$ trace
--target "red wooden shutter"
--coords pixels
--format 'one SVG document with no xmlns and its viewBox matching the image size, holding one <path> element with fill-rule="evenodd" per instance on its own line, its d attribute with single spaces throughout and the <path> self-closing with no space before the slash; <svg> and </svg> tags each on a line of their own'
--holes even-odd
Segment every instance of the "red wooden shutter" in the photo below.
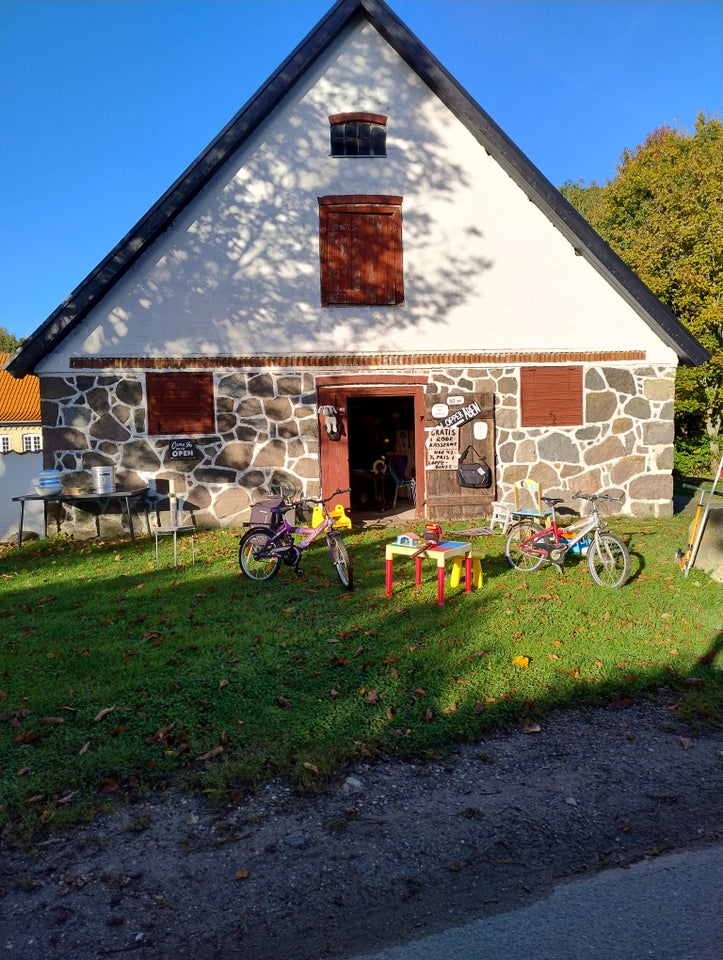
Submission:
<svg viewBox="0 0 723 960">
<path fill-rule="evenodd" d="M 322 305 L 376 305 L 400 303 L 403 299 L 401 229 L 401 198 L 378 198 L 381 201 L 395 202 L 376 202 L 376 198 L 358 198 L 364 202 L 336 202 L 342 198 L 320 198 L 320 244 Z"/>
<path fill-rule="evenodd" d="M 579 425 L 583 423 L 582 393 L 582 368 L 578 366 L 541 366 L 537 367 L 522 367 L 520 382 L 521 426 L 564 426 Z"/>
<path fill-rule="evenodd" d="M 148 420 L 148 431 L 150 435 L 183 433 L 204 434 L 213 433 L 215 428 L 213 385 L 213 377 L 211 373 L 168 372 L 168 373 L 146 373 L 146 385 Z"/>
</svg>

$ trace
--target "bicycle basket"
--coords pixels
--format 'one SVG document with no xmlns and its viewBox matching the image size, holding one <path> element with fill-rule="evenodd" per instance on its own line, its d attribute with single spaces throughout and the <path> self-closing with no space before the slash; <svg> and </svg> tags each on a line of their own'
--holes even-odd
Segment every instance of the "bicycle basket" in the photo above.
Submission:
<svg viewBox="0 0 723 960">
<path fill-rule="evenodd" d="M 277 527 L 281 521 L 281 515 L 272 511 L 284 503 L 283 497 L 272 497 L 261 501 L 253 505 L 251 511 L 250 522 L 251 526 L 258 526 Z"/>
</svg>

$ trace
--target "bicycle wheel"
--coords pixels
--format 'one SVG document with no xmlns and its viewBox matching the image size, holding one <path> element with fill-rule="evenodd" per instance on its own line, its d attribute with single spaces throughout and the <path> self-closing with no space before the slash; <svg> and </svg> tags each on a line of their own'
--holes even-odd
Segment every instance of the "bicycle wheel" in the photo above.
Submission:
<svg viewBox="0 0 723 960">
<path fill-rule="evenodd" d="M 533 521 L 525 520 L 517 523 L 509 531 L 505 545 L 505 556 L 510 566 L 522 572 L 537 570 L 543 563 L 545 558 L 535 553 L 528 553 L 522 550 L 521 545 L 526 539 L 543 530 L 541 525 Z"/>
<path fill-rule="evenodd" d="M 342 539 L 340 534 L 336 532 L 329 532 L 327 535 L 327 542 L 334 566 L 341 582 L 347 590 L 353 590 L 353 574 L 351 560 L 346 546 Z"/>
<path fill-rule="evenodd" d="M 587 557 L 589 571 L 594 582 L 603 587 L 616 588 L 622 586 L 628 578 L 630 566 L 629 554 L 626 545 L 617 537 L 610 533 L 598 533 L 589 546 Z"/>
<path fill-rule="evenodd" d="M 282 559 L 277 555 L 271 555 L 269 549 L 273 544 L 273 538 L 269 531 L 263 528 L 253 528 L 242 537 L 239 546 L 239 563 L 242 573 L 249 579 L 257 581 L 267 581 L 272 579 L 278 572 Z"/>
</svg>

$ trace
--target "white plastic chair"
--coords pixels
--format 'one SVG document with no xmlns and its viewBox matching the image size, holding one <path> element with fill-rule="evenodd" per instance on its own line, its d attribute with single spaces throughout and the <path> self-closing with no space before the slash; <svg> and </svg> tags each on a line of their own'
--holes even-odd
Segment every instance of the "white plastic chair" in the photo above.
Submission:
<svg viewBox="0 0 723 960">
<path fill-rule="evenodd" d="M 495 501 L 491 503 L 492 513 L 489 522 L 490 529 L 494 530 L 495 525 L 499 524 L 501 527 L 501 531 L 504 535 L 512 524 L 512 512 L 515 506 L 510 503 L 499 501 Z"/>
</svg>

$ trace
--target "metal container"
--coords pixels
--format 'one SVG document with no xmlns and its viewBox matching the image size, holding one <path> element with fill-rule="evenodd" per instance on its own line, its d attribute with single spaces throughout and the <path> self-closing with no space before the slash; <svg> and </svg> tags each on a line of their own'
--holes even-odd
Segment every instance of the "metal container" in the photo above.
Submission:
<svg viewBox="0 0 723 960">
<path fill-rule="evenodd" d="M 94 493 L 103 494 L 115 492 L 116 488 L 114 468 L 109 466 L 100 466 L 98 467 L 93 467 L 91 471 L 92 477 L 92 489 Z"/>
</svg>

